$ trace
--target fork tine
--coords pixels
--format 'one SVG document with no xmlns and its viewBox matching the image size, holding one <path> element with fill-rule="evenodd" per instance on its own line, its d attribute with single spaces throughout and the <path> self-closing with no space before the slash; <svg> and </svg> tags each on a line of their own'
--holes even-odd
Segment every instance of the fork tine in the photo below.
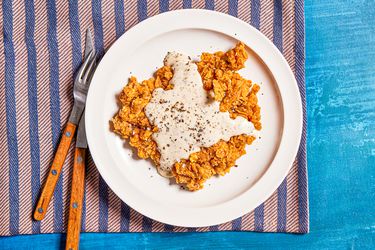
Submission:
<svg viewBox="0 0 375 250">
<path fill-rule="evenodd" d="M 77 75 L 78 79 L 82 79 L 84 72 L 88 71 L 87 70 L 87 67 L 92 58 L 93 52 L 92 50 L 88 55 L 87 59 L 86 57 L 82 65 L 79 70 Z"/>
<path fill-rule="evenodd" d="M 95 52 L 94 56 L 90 62 L 87 68 L 87 70 L 86 70 L 82 80 L 84 84 L 88 84 L 89 81 L 88 80 L 90 76 L 91 76 L 93 71 L 95 67 L 94 66 L 96 62 L 96 54 Z"/>
</svg>

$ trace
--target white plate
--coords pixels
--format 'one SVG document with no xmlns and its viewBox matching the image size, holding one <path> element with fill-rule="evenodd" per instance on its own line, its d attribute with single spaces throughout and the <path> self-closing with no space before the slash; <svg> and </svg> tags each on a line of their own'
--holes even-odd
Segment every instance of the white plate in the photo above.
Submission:
<svg viewBox="0 0 375 250">
<path fill-rule="evenodd" d="M 249 212 L 266 200 L 281 183 L 292 165 L 300 142 L 302 127 L 302 110 L 299 90 L 293 74 L 286 61 L 274 45 L 255 28 L 231 16 L 206 10 L 181 10 L 165 13 L 145 20 L 121 36 L 105 55 L 98 67 L 93 78 L 87 99 L 86 114 L 86 126 L 89 148 L 99 172 L 112 190 L 126 203 L 137 211 L 155 220 L 176 226 L 195 227 L 215 225 L 235 219 Z M 171 185 L 169 180 L 158 175 L 155 169 L 149 161 L 138 159 L 117 135 L 110 131 L 109 122 L 118 109 L 116 98 L 131 75 L 135 75 L 140 80 L 151 77 L 155 69 L 162 66 L 163 59 L 167 52 L 174 50 L 190 55 L 195 58 L 204 51 L 212 52 L 220 50 L 225 51 L 235 46 L 238 40 L 247 45 L 250 56 L 245 68 L 240 71 L 243 76 L 260 84 L 261 90 L 259 94 L 263 128 L 259 133 L 260 138 L 247 148 L 247 154 L 238 160 L 238 168 L 233 168 L 230 173 L 223 177 L 210 179 L 203 190 L 195 192 L 182 191 L 177 184 Z"/>
</svg>

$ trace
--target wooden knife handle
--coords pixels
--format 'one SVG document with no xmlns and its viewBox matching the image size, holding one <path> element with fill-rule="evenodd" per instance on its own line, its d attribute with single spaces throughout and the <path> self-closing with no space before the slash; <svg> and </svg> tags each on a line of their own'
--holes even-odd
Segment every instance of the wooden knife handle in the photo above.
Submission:
<svg viewBox="0 0 375 250">
<path fill-rule="evenodd" d="M 70 204 L 69 209 L 69 215 L 67 232 L 66 249 L 69 250 L 77 250 L 79 247 L 79 243 L 81 224 L 82 210 L 84 193 L 85 173 L 85 157 L 86 149 L 82 148 L 76 148 L 75 155 L 73 173 L 71 192 Z"/>
<path fill-rule="evenodd" d="M 34 220 L 41 220 L 44 218 L 48 208 L 48 206 L 52 197 L 62 169 L 67 154 L 76 130 L 76 125 L 70 122 L 68 122 L 66 127 L 64 131 L 59 145 L 56 153 L 50 170 L 38 201 L 36 208 L 34 212 Z"/>
</svg>

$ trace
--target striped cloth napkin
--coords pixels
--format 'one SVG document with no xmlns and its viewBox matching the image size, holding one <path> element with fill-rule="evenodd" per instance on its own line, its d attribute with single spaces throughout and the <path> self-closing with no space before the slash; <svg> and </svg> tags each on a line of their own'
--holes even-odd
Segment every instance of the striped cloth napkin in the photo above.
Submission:
<svg viewBox="0 0 375 250">
<path fill-rule="evenodd" d="M 66 229 L 73 157 L 73 144 L 68 155 L 62 175 L 45 219 L 41 222 L 32 221 L 32 212 L 54 155 L 61 131 L 66 122 L 73 103 L 72 94 L 73 74 L 81 63 L 84 44 L 84 31 L 89 27 L 94 33 L 96 50 L 102 53 L 123 33 L 139 22 L 158 13 L 181 8 L 206 8 L 230 14 L 239 18 L 259 29 L 282 51 L 296 76 L 305 109 L 304 60 L 304 0 L 205 0 L 159 0 L 142 0 L 136 1 L 108 0 L 48 0 L 44 1 L 22 0 L 3 0 L 0 12 L 0 23 L 3 33 L 0 43 L 0 135 L 2 142 L 0 146 L 0 202 L 1 206 L 0 221 L 0 235 L 11 235 L 62 232 Z M 306 154 L 306 119 L 304 119 L 304 130 L 299 152 L 288 176 L 271 197 L 252 212 L 231 222 L 216 226 L 201 228 L 181 228 L 163 224 L 143 216 L 130 208 L 111 191 L 100 176 L 90 156 L 88 162 L 82 231 L 91 232 L 162 232 L 217 231 L 229 230 L 244 231 L 307 233 L 309 229 Z"/>
</svg>

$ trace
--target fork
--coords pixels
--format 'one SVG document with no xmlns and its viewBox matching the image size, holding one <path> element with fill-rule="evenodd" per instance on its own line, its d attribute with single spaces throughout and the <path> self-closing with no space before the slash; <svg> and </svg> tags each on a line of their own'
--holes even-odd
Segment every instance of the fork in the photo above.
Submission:
<svg viewBox="0 0 375 250">
<path fill-rule="evenodd" d="M 78 72 L 75 78 L 73 91 L 74 101 L 74 105 L 67 124 L 64 130 L 58 147 L 50 170 L 40 196 L 33 216 L 35 220 L 41 220 L 44 218 L 57 183 L 70 146 L 85 106 L 86 98 L 90 82 L 89 80 L 95 67 L 96 59 L 96 53 L 92 43 L 90 31 L 86 31 L 86 38 L 85 59 Z"/>
</svg>

